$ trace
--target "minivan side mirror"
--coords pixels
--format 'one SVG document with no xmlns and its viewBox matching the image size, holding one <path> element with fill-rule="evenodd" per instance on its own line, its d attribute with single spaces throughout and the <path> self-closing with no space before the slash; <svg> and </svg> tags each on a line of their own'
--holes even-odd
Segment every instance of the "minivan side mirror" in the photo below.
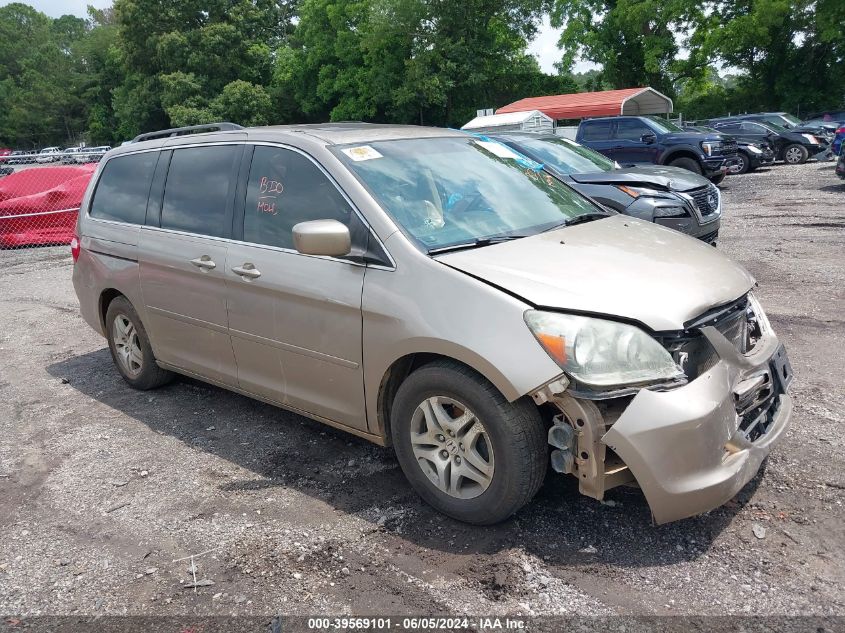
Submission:
<svg viewBox="0 0 845 633">
<path fill-rule="evenodd" d="M 307 255 L 332 256 L 336 257 L 348 255 L 351 249 L 351 239 L 350 232 L 347 226 L 336 220 L 326 219 L 302 222 L 295 225 L 292 230 L 294 244 L 297 251 Z"/>
<path fill-rule="evenodd" d="M 643 134 L 640 138 L 641 142 L 648 144 L 654 143 L 656 140 L 656 135 L 655 135 L 651 133 L 645 133 L 647 134 Z"/>
</svg>

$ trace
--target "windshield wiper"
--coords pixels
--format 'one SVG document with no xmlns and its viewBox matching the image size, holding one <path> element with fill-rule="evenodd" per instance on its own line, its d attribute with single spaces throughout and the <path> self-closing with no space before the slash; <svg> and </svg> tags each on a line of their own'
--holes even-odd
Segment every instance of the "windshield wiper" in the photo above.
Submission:
<svg viewBox="0 0 845 633">
<path fill-rule="evenodd" d="M 590 212 L 573 217 L 552 226 L 541 232 L 545 233 L 563 227 L 572 226 L 578 224 L 609 217 L 614 214 L 598 212 Z"/>
<path fill-rule="evenodd" d="M 488 245 L 510 241 L 528 236 L 519 234 L 517 235 L 500 235 L 477 238 L 473 241 L 455 244 L 436 248 L 428 250 L 428 254 L 435 254 L 457 250 L 467 249 L 486 246 Z"/>
</svg>

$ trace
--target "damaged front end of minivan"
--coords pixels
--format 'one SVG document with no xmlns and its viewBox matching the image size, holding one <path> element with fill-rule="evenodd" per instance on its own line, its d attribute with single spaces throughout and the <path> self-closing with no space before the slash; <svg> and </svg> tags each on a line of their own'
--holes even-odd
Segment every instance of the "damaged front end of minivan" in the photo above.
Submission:
<svg viewBox="0 0 845 633">
<path fill-rule="evenodd" d="M 524 318 L 538 341 L 566 373 L 531 393 L 535 402 L 556 411 L 548 436 L 553 470 L 577 477 L 581 494 L 601 500 L 609 489 L 622 485 L 639 485 L 649 503 L 655 522 L 661 524 L 712 510 L 729 500 L 754 476 L 773 445 L 786 432 L 793 405 L 786 389 L 794 377 L 784 347 L 779 343 L 758 300 L 750 293 L 733 302 L 712 310 L 686 324 L 682 330 L 649 334 L 633 325 L 597 318 L 529 310 Z"/>
</svg>

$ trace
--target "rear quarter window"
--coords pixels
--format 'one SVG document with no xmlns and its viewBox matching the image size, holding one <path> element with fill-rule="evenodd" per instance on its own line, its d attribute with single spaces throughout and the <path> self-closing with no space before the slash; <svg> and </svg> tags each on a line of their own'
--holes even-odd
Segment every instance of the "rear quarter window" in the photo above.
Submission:
<svg viewBox="0 0 845 633">
<path fill-rule="evenodd" d="M 143 224 L 145 220 L 147 202 L 153 175 L 159 153 L 154 151 L 115 157 L 109 160 L 105 166 L 96 187 L 89 211 L 91 217 L 134 224 Z"/>
</svg>

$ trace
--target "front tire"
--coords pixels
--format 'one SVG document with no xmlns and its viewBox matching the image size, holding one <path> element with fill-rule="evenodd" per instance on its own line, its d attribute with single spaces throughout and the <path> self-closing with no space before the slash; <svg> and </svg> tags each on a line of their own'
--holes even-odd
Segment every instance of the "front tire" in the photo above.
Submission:
<svg viewBox="0 0 845 633">
<path fill-rule="evenodd" d="M 751 162 L 749 157 L 743 152 L 738 153 L 739 164 L 731 169 L 730 172 L 732 174 L 743 174 L 748 173 L 751 169 Z"/>
<path fill-rule="evenodd" d="M 175 375 L 170 372 L 160 368 L 157 364 L 145 329 L 132 304 L 124 296 L 119 296 L 112 300 L 108 307 L 105 321 L 108 344 L 114 362 L 123 379 L 134 389 L 147 390 L 159 387 L 171 381 Z"/>
<path fill-rule="evenodd" d="M 669 166 L 677 167 L 688 170 L 699 175 L 703 175 L 703 171 L 699 163 L 692 158 L 682 157 L 674 160 L 669 163 Z"/>
<path fill-rule="evenodd" d="M 725 173 L 720 173 L 709 178 L 710 182 L 715 185 L 718 185 L 725 179 L 726 175 Z"/>
<path fill-rule="evenodd" d="M 498 523 L 518 511 L 536 494 L 546 473 L 548 454 L 545 429 L 537 408 L 529 398 L 523 398 L 511 403 L 488 381 L 471 369 L 452 361 L 438 361 L 424 366 L 410 374 L 400 387 L 394 400 L 391 417 L 391 436 L 399 463 L 411 485 L 426 502 L 444 514 L 469 523 L 483 525 Z"/>
<path fill-rule="evenodd" d="M 803 145 L 797 144 L 791 144 L 784 149 L 784 160 L 786 163 L 796 165 L 805 163 L 809 156 L 809 152 Z"/>
</svg>

